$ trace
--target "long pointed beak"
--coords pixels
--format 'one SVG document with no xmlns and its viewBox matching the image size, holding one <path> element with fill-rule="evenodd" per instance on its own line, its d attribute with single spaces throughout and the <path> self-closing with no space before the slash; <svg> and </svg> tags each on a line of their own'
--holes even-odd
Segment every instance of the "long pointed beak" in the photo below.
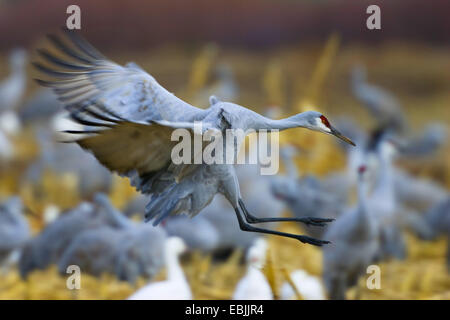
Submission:
<svg viewBox="0 0 450 320">
<path fill-rule="evenodd" d="M 331 134 L 342 140 L 347 143 L 353 146 L 356 146 L 356 144 L 350 139 L 339 132 L 336 128 L 332 127 L 331 128 Z"/>
</svg>

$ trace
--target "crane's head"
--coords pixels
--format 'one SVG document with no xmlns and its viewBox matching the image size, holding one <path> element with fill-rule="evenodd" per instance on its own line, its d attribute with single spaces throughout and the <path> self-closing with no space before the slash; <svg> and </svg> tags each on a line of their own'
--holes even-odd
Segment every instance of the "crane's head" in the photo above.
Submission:
<svg viewBox="0 0 450 320">
<path fill-rule="evenodd" d="M 370 140 L 368 146 L 368 150 L 374 153 L 383 158 L 388 159 L 392 159 L 400 153 L 404 147 L 404 141 L 388 128 L 381 127 L 372 132 Z"/>
<path fill-rule="evenodd" d="M 358 173 L 361 177 L 362 176 L 367 172 L 367 166 L 365 165 L 360 165 L 358 168 Z"/>
<path fill-rule="evenodd" d="M 319 112 L 313 111 L 307 111 L 297 115 L 301 117 L 303 122 L 302 126 L 311 130 L 318 131 L 327 134 L 333 135 L 347 143 L 355 147 L 355 143 L 350 139 L 342 134 L 335 128 L 331 125 L 329 121 L 324 115 Z"/>
</svg>

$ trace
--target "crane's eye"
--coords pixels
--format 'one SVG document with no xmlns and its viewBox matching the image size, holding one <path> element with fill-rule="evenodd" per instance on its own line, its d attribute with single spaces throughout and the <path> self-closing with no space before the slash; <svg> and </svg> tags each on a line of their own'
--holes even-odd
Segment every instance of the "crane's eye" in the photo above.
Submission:
<svg viewBox="0 0 450 320">
<path fill-rule="evenodd" d="M 320 118 L 322 122 L 327 128 L 331 128 L 331 126 L 328 120 L 325 116 L 321 115 Z"/>
</svg>

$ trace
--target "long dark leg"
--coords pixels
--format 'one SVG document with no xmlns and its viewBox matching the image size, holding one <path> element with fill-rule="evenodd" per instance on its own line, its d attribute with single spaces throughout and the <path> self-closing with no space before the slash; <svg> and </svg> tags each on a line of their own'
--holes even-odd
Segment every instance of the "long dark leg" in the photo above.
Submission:
<svg viewBox="0 0 450 320">
<path fill-rule="evenodd" d="M 323 218 L 306 217 L 302 218 L 259 218 L 255 216 L 250 214 L 246 208 L 242 199 L 239 199 L 239 204 L 244 214 L 245 220 L 249 223 L 253 224 L 253 223 L 276 222 L 301 222 L 307 225 L 321 226 L 325 226 L 327 222 L 331 222 L 335 219 Z"/>
<path fill-rule="evenodd" d="M 301 241 L 302 243 L 306 243 L 314 245 L 319 246 L 330 243 L 329 241 L 325 241 L 316 239 L 306 236 L 293 234 L 271 230 L 260 228 L 255 227 L 251 225 L 244 221 L 244 219 L 241 214 L 239 208 L 235 208 L 236 215 L 240 226 L 241 230 L 251 232 L 255 232 L 267 234 L 271 234 L 295 239 Z"/>
</svg>

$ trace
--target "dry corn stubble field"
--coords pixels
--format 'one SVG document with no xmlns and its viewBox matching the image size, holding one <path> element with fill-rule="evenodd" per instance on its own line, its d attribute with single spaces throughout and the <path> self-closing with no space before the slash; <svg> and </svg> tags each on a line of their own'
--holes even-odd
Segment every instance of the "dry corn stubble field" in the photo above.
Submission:
<svg viewBox="0 0 450 320">
<path fill-rule="evenodd" d="M 178 95 L 200 106 L 206 106 L 208 101 L 195 101 L 189 91 L 195 90 L 196 82 L 213 82 L 212 72 L 192 76 L 193 61 L 207 70 L 209 65 L 222 60 L 232 66 L 240 91 L 240 104 L 262 112 L 268 104 L 279 104 L 286 115 L 311 106 L 327 114 L 330 119 L 340 116 L 350 116 L 369 129 L 372 124 L 368 116 L 351 95 L 349 84 L 349 72 L 353 64 L 358 61 L 366 64 L 370 81 L 388 89 L 398 97 L 414 130 L 418 132 L 430 121 L 441 121 L 449 128 L 450 118 L 450 48 L 432 48 L 410 44 L 389 43 L 374 47 L 359 45 L 343 45 L 330 62 L 330 67 L 321 84 L 313 94 L 310 84 L 323 44 L 312 44 L 261 52 L 238 49 L 219 48 L 210 63 L 197 58 L 206 49 L 196 48 L 182 49 L 169 46 L 157 48 L 144 53 L 118 53 L 107 55 L 118 62 L 135 61 L 151 74 L 164 86 Z M 361 299 L 450 299 L 450 278 L 445 266 L 446 239 L 425 243 L 408 234 L 408 258 L 404 261 L 387 261 L 382 264 L 382 290 L 368 290 L 364 284 L 366 279 L 361 279 L 359 289 Z M 42 212 L 46 205 L 53 203 L 64 209 L 76 205 L 80 200 L 76 190 L 77 177 L 70 174 L 59 176 L 49 170 L 39 185 L 19 184 L 19 179 L 27 166 L 39 152 L 31 132 L 25 128 L 15 142 L 18 147 L 16 161 L 0 169 L 0 195 L 4 198 L 11 194 L 21 194 L 25 203 L 39 217 L 29 219 L 33 232 L 37 233 L 43 227 Z M 145 283 L 145 279 L 140 279 L 135 286 L 118 281 L 108 274 L 98 278 L 82 275 L 82 290 L 66 290 L 66 277 L 59 275 L 54 266 L 44 271 L 36 271 L 24 282 L 15 271 L 0 275 L 0 299 L 123 299 Z M 182 264 L 196 299 L 229 299 L 237 282 L 247 270 L 242 261 L 242 252 L 236 251 L 225 261 L 213 261 L 211 256 L 198 253 L 183 257 Z M 276 296 L 287 271 L 302 268 L 311 274 L 320 276 L 322 255 L 319 249 L 288 239 L 269 237 L 269 254 L 264 270 Z M 297 160 L 302 171 L 322 175 L 345 167 L 345 157 L 330 137 L 311 134 L 297 129 L 281 134 L 281 141 L 298 144 L 307 150 L 306 155 Z M 450 147 L 448 143 L 433 159 L 401 164 L 416 175 L 430 177 L 450 188 Z M 114 204 L 121 208 L 135 193 L 126 180 L 115 176 L 113 191 L 109 194 Z M 300 233 L 298 225 L 286 224 L 280 230 Z M 30 80 L 36 74 L 30 69 L 29 95 L 38 87 Z M 6 73 L 4 56 L 0 64 L 0 78 Z M 350 290 L 349 297 L 355 297 L 355 288 Z M 164 279 L 164 271 L 155 279 Z"/>
</svg>

